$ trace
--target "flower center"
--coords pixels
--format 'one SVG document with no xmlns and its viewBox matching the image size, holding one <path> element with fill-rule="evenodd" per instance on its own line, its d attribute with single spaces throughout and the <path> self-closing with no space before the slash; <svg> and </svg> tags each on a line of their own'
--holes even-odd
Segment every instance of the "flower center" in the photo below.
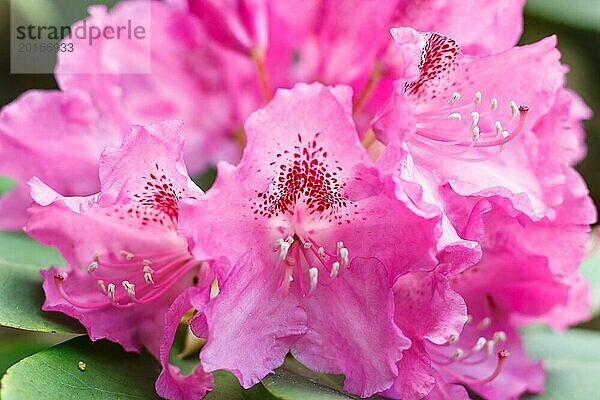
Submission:
<svg viewBox="0 0 600 400">
<path fill-rule="evenodd" d="M 319 132 L 307 143 L 302 143 L 302 136 L 298 134 L 298 143 L 291 150 L 285 150 L 275 155 L 275 160 L 270 165 L 273 169 L 275 175 L 267 191 L 258 193 L 252 207 L 254 214 L 269 218 L 281 217 L 285 218 L 299 214 L 330 222 L 337 221 L 341 222 L 346 216 L 345 209 L 352 203 L 341 193 L 346 184 L 341 180 L 340 174 L 342 170 L 337 160 L 332 160 L 328 153 L 323 147 L 318 145 Z"/>
<path fill-rule="evenodd" d="M 423 49 L 419 67 L 420 73 L 416 81 L 405 83 L 405 94 L 414 103 L 416 111 L 416 134 L 408 140 L 412 144 L 437 154 L 466 161 L 483 161 L 493 157 L 502 151 L 504 145 L 517 137 L 524 126 L 528 110 L 526 105 L 517 106 L 516 101 L 510 100 L 506 108 L 494 97 L 480 91 L 472 93 L 460 92 L 463 79 L 467 84 L 470 79 L 470 66 L 466 60 L 460 57 L 459 47 L 453 39 L 433 33 L 428 35 L 426 43 Z M 467 100 L 466 96 L 472 96 Z"/>
<path fill-rule="evenodd" d="M 92 256 L 88 265 L 82 267 L 97 283 L 101 296 L 92 296 L 88 293 L 70 289 L 64 282 L 69 278 L 65 272 L 54 276 L 58 292 L 70 303 L 77 307 L 89 309 L 110 305 L 121 308 L 150 302 L 163 295 L 179 280 L 193 269 L 206 270 L 203 263 L 196 260 L 188 253 L 186 241 L 176 236 L 176 229 L 179 213 L 179 201 L 185 194 L 186 188 L 178 189 L 158 164 L 154 164 L 155 169 L 142 178 L 143 184 L 133 193 L 128 193 L 129 201 L 107 208 L 100 208 L 102 216 L 110 222 L 117 221 L 119 225 L 124 225 L 135 229 L 129 235 L 140 235 L 139 230 L 153 229 L 143 235 L 156 235 L 165 240 L 157 241 L 163 249 L 152 253 L 132 252 L 128 250 L 97 252 Z M 149 242 L 145 247 L 157 247 Z"/>
</svg>

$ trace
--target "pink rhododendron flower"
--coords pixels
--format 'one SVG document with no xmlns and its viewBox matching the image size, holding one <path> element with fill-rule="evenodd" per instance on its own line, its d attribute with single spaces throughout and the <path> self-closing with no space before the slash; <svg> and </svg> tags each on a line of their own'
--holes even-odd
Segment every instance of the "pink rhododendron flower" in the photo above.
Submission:
<svg viewBox="0 0 600 400">
<path fill-rule="evenodd" d="M 107 148 L 100 160 L 101 192 L 87 197 L 63 197 L 36 178 L 31 181 L 32 196 L 37 204 L 29 209 L 30 216 L 26 229 L 27 233 L 39 241 L 58 248 L 69 265 L 68 269 L 55 267 L 43 272 L 46 298 L 43 310 L 62 312 L 78 319 L 85 326 L 92 340 L 106 338 L 118 342 L 128 351 L 138 350 L 143 346 L 158 355 L 159 340 L 165 313 L 175 296 L 186 287 L 211 283 L 209 265 L 195 260 L 188 252 L 186 240 L 178 235 L 176 230 L 179 216 L 179 203 L 182 199 L 201 197 L 202 193 L 187 176 L 182 156 L 183 141 L 179 133 L 180 122 L 165 122 L 145 127 L 134 127 L 126 137 L 121 148 Z"/>
<path fill-rule="evenodd" d="M 239 147 L 231 137 L 237 125 L 227 88 L 229 84 L 220 67 L 220 56 L 213 48 L 198 21 L 187 12 L 173 10 L 158 2 L 151 2 L 152 29 L 151 74 L 126 74 L 118 71 L 131 71 L 134 64 L 144 61 L 130 55 L 136 50 L 129 41 L 111 40 L 97 40 L 91 46 L 87 43 L 75 43 L 76 52 L 60 56 L 56 74 L 61 91 L 31 91 L 3 109 L 0 118 L 0 174 L 17 179 L 17 188 L 0 199 L 0 224 L 3 228 L 20 229 L 26 222 L 26 209 L 30 203 L 26 182 L 33 176 L 38 177 L 65 196 L 90 194 L 99 190 L 96 168 L 101 151 L 108 146 L 116 146 L 121 142 L 123 134 L 133 124 L 148 124 L 163 119 L 181 119 L 186 121 L 182 131 L 186 139 L 186 160 L 193 174 L 200 173 L 208 165 L 222 159 L 235 161 L 239 158 Z M 92 7 L 89 22 L 98 26 L 122 24 L 141 8 L 148 7 L 141 2 L 122 2 L 109 13 L 102 7 Z M 80 74 L 81 69 L 93 71 L 93 74 Z"/>
<path fill-rule="evenodd" d="M 560 63 L 553 39 L 490 56 L 476 58 L 463 55 L 454 40 L 437 34 L 426 34 L 419 76 L 414 81 L 396 83 L 396 93 L 373 125 L 378 137 L 389 145 L 382 156 L 403 166 L 409 158 L 427 182 L 421 187 L 431 187 L 436 194 L 435 199 L 462 238 L 480 243 L 483 255 L 479 263 L 450 278 L 451 286 L 466 299 L 470 318 L 462 333 L 437 348 L 427 348 L 439 378 L 430 398 L 445 398 L 444 393 L 454 392 L 458 398 L 469 398 L 455 383 L 464 384 L 489 399 L 515 399 L 525 392 L 540 392 L 543 388 L 544 374 L 540 363 L 529 361 L 519 338 L 518 328 L 527 321 L 545 322 L 560 329 L 586 318 L 590 297 L 577 269 L 584 255 L 590 224 L 596 220 L 596 214 L 584 183 L 571 166 L 583 154 L 580 121 L 587 113 L 577 98 L 563 88 L 565 69 Z M 411 28 L 400 28 L 395 39 L 410 38 Z M 402 48 L 418 42 L 400 42 Z M 565 245 L 557 248 L 557 239 Z M 517 106 L 517 100 L 527 106 Z"/>
<path fill-rule="evenodd" d="M 527 392 L 542 392 L 545 378 L 542 362 L 528 358 L 518 331 L 527 323 L 544 323 L 559 331 L 589 317 L 590 292 L 578 270 L 596 213 L 585 184 L 573 167 L 586 154 L 582 122 L 591 112 L 565 85 L 566 67 L 562 65 L 554 36 L 523 47 L 513 47 L 521 34 L 523 0 L 496 1 L 402 0 L 381 1 L 345 0 L 173 0 L 165 2 L 122 2 L 111 10 L 92 6 L 89 21 L 98 26 L 121 25 L 151 7 L 151 74 L 127 73 L 149 60 L 140 57 L 148 43 L 100 39 L 92 45 L 75 41 L 78 52 L 60 55 L 56 75 L 60 90 L 27 92 L 0 113 L 0 174 L 16 178 L 18 187 L 0 200 L 0 227 L 20 228 L 32 199 L 26 231 L 36 240 L 57 247 L 69 265 L 42 271 L 46 311 L 61 312 L 80 320 L 93 340 L 107 338 L 134 352 L 146 347 L 163 367 L 155 385 L 157 394 L 171 400 L 201 399 L 213 386 L 213 371 L 230 370 L 247 389 L 281 366 L 288 352 L 316 373 L 344 374 L 346 391 L 364 397 L 377 394 L 394 399 L 469 399 L 467 389 L 491 400 L 513 400 Z M 199 366 L 188 376 L 168 362 L 177 330 L 183 317 L 192 334 L 206 340 L 199 353 Z M 218 163 L 216 183 L 205 195 L 188 177 Z M 80 74 L 83 64 L 94 74 Z"/>
<path fill-rule="evenodd" d="M 244 387 L 251 386 L 280 364 L 289 349 L 300 362 L 317 371 L 346 374 L 345 389 L 365 397 L 390 387 L 398 375 L 403 351 L 412 344 L 395 322 L 394 284 L 398 276 L 417 271 L 429 271 L 436 266 L 440 218 L 416 215 L 398 198 L 360 144 L 351 117 L 351 88 L 301 84 L 290 90 L 279 90 L 270 105 L 250 116 L 245 126 L 249 143 L 238 167 L 225 163 L 219 164 L 217 181 L 204 198 L 187 201 L 182 208 L 182 229 L 190 235 L 194 255 L 200 259 L 226 258 L 235 265 L 222 285 L 221 292 L 199 315 L 195 332 L 208 340 L 200 355 L 204 370 L 228 369 L 236 375 Z M 439 315 L 431 312 L 432 323 L 415 332 L 415 340 L 422 340 L 421 335 L 432 335 L 436 340 L 455 334 L 466 317 L 462 303 L 457 299 L 456 306 Z M 423 310 L 432 310 L 433 305 L 424 296 L 415 300 Z M 399 300 L 397 313 L 414 313 Z M 439 285 L 441 296 L 451 296 L 449 286 Z M 402 367 L 408 372 L 413 368 L 408 360 Z M 411 296 L 398 287 L 403 296 Z"/>
<path fill-rule="evenodd" d="M 56 78 L 64 97 L 85 96 L 88 110 L 81 113 L 88 122 L 73 126 L 55 106 L 22 101 L 12 107 L 24 115 L 44 113 L 57 132 L 68 132 L 76 129 L 92 139 L 85 151 L 69 142 L 62 144 L 62 154 L 90 154 L 86 162 L 94 166 L 100 150 L 109 145 L 117 145 L 130 124 L 148 124 L 163 119 L 180 119 L 185 121 L 183 132 L 186 139 L 186 162 L 192 174 L 200 173 L 206 166 L 221 160 L 236 161 L 239 157 L 238 141 L 243 140 L 242 122 L 266 100 L 271 98 L 272 87 L 290 87 L 297 82 L 318 80 L 330 84 L 349 83 L 356 91 L 355 108 L 360 135 L 364 134 L 372 117 L 390 95 L 393 80 L 402 77 L 397 60 L 389 55 L 389 27 L 403 23 L 414 24 L 418 27 L 456 34 L 463 18 L 471 18 L 469 36 L 461 37 L 472 51 L 503 50 L 515 41 L 521 26 L 521 0 L 512 3 L 493 1 L 483 7 L 469 7 L 441 1 L 432 2 L 428 13 L 415 13 L 422 4 L 412 1 L 370 2 L 293 1 L 235 0 L 225 1 L 180 1 L 162 2 L 121 2 L 108 13 L 104 7 L 91 7 L 88 22 L 100 27 L 121 25 L 133 16 L 145 15 L 150 6 L 150 74 L 126 74 L 146 61 L 146 57 L 131 57 L 135 53 L 145 54 L 147 44 L 128 40 L 97 40 L 92 44 L 74 42 L 77 52 L 59 55 Z M 22 162 L 0 167 L 0 173 L 17 179 L 19 188 L 1 199 L 0 207 L 4 210 L 0 226 L 15 229 L 23 227 L 25 211 L 29 204 L 25 182 L 35 174 L 64 195 L 88 194 L 98 190 L 96 175 L 80 173 L 73 177 L 72 168 L 58 169 L 53 176 L 36 161 L 25 166 Z M 28 141 L 37 139 L 41 130 L 10 123 L 0 128 L 1 147 L 14 151 L 14 137 L 27 137 Z M 18 146 L 20 157 L 43 159 L 32 152 L 30 146 Z M 496 27 L 494 35 L 480 34 L 480 30 Z M 61 164 L 68 166 L 69 162 L 66 156 Z M 382 22 L 373 25 L 374 18 Z M 80 74 L 82 70 L 94 73 Z"/>
</svg>

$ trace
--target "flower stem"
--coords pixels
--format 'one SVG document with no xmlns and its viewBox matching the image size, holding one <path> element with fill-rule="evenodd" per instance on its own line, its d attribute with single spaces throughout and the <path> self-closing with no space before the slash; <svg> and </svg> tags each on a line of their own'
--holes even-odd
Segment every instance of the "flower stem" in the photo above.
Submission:
<svg viewBox="0 0 600 400">
<path fill-rule="evenodd" d="M 381 68 L 377 62 L 373 68 L 365 85 L 360 91 L 354 104 L 353 110 L 353 114 L 356 115 L 362 108 L 365 104 L 375 88 L 379 82 L 382 75 Z"/>
<path fill-rule="evenodd" d="M 268 74 L 266 68 L 264 50 L 256 49 L 251 52 L 251 57 L 255 63 L 258 77 L 263 97 L 266 103 L 272 99 L 272 91 L 269 80 Z"/>
<path fill-rule="evenodd" d="M 369 148 L 369 146 L 375 142 L 376 138 L 376 136 L 373 130 L 369 129 L 365 134 L 361 141 L 361 143 L 365 148 Z"/>
</svg>

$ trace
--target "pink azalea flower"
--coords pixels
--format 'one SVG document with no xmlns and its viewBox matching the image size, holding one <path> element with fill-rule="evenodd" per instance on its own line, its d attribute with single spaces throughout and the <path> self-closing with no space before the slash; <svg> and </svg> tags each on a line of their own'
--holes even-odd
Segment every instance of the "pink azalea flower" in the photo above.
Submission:
<svg viewBox="0 0 600 400">
<path fill-rule="evenodd" d="M 465 298 L 470 318 L 462 333 L 437 347 L 429 346 L 427 350 L 438 376 L 437 383 L 429 398 L 447 398 L 449 392 L 457 398 L 468 398 L 466 392 L 454 384 L 465 384 L 488 399 L 515 399 L 525 392 L 540 392 L 543 388 L 544 374 L 540 363 L 529 360 L 520 341 L 518 328 L 529 321 L 546 322 L 558 330 L 586 318 L 590 295 L 577 269 L 584 255 L 590 225 L 597 217 L 584 182 L 571 167 L 583 154 L 581 120 L 588 112 L 577 98 L 563 88 L 565 68 L 561 66 L 554 38 L 486 57 L 470 57 L 462 54 L 454 40 L 437 34 L 425 34 L 419 77 L 407 82 L 397 81 L 395 94 L 373 125 L 380 139 L 388 145 L 382 156 L 389 163 L 406 164 L 405 158 L 410 159 L 428 183 L 420 186 L 433 188 L 435 199 L 462 238 L 480 243 L 484 255 L 476 265 L 450 277 L 451 287 Z M 394 36 L 402 49 L 420 45 L 411 28 L 400 28 Z M 565 245 L 556 247 L 557 240 Z"/>
<path fill-rule="evenodd" d="M 251 386 L 282 363 L 285 355 L 290 349 L 296 358 L 315 371 L 346 374 L 345 389 L 364 397 L 388 389 L 397 377 L 403 352 L 412 343 L 395 322 L 395 314 L 411 315 L 415 311 L 394 300 L 396 277 L 413 272 L 430 271 L 436 264 L 440 217 L 418 215 L 396 198 L 392 185 L 378 171 L 359 142 L 352 119 L 351 89 L 341 86 L 330 88 L 317 84 L 300 84 L 291 90 L 279 90 L 272 102 L 246 120 L 248 144 L 240 165 L 219 164 L 217 180 L 205 197 L 184 202 L 182 209 L 181 227 L 190 237 L 193 254 L 200 259 L 227 259 L 233 266 L 222 285 L 219 295 L 203 308 L 192 327 L 196 335 L 208 338 L 200 356 L 205 370 L 228 369 L 236 375 L 244 387 Z M 452 320 L 447 323 L 432 323 L 415 333 L 415 339 L 426 332 L 436 339 L 457 333 L 465 309 L 457 299 L 456 305 L 440 315 L 433 313 L 429 321 Z M 427 303 L 419 306 L 428 313 L 434 305 Z M 439 291 L 446 297 L 446 288 L 441 282 Z"/>
<path fill-rule="evenodd" d="M 59 194 L 36 178 L 30 181 L 32 196 L 36 204 L 29 209 L 30 216 L 26 229 L 27 233 L 40 242 L 57 247 L 68 263 L 68 269 L 55 267 L 43 272 L 46 298 L 43 310 L 61 312 L 78 319 L 86 328 L 92 340 L 106 338 L 119 343 L 128 351 L 138 350 L 143 346 L 158 355 L 161 330 L 156 328 L 162 326 L 165 314 L 172 300 L 184 289 L 191 286 L 211 284 L 210 266 L 194 259 L 187 250 L 187 240 L 177 234 L 180 201 L 187 198 L 196 198 L 204 195 L 187 176 L 182 155 L 183 140 L 179 134 L 180 122 L 164 122 L 144 127 L 133 127 L 120 148 L 107 148 L 100 160 L 101 191 L 97 194 L 85 197 L 65 197 Z"/>
</svg>

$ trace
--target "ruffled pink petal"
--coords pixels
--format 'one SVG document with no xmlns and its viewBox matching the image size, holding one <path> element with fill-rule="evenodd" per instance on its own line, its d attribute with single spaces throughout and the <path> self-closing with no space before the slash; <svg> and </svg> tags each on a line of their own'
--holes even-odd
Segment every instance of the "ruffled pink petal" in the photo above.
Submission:
<svg viewBox="0 0 600 400">
<path fill-rule="evenodd" d="M 420 399 L 431 391 L 435 384 L 434 372 L 431 367 L 431 361 L 426 349 L 426 343 L 443 344 L 451 337 L 459 335 L 467 318 L 467 309 L 464 301 L 461 296 L 451 289 L 448 279 L 440 273 L 414 273 L 401 276 L 394 285 L 395 322 L 411 340 L 413 345 L 398 363 L 398 376 L 390 390 L 385 393 L 386 396 L 405 400 L 410 399 Z"/>
<path fill-rule="evenodd" d="M 434 174 L 416 165 L 410 153 L 406 147 L 395 143 L 388 145 L 378 160 L 378 167 L 390 174 L 394 185 L 396 198 L 405 204 L 407 208 L 415 214 L 427 218 L 437 220 L 436 235 L 439 236 L 437 242 L 437 255 L 438 263 L 436 270 L 443 273 L 452 274 L 458 273 L 475 264 L 481 257 L 481 248 L 475 240 L 467 240 L 461 237 L 445 212 L 444 200 L 438 190 L 438 183 Z"/>
<path fill-rule="evenodd" d="M 562 284 L 568 287 L 568 298 L 566 302 L 557 304 L 549 311 L 540 316 L 534 317 L 520 316 L 516 316 L 515 320 L 515 324 L 522 325 L 533 322 L 542 322 L 557 330 L 562 331 L 569 327 L 589 320 L 591 315 L 592 294 L 587 280 L 578 272 L 570 276 L 558 279 Z"/>
<path fill-rule="evenodd" d="M 169 400 L 199 400 L 203 398 L 208 391 L 212 389 L 213 385 L 213 378 L 212 374 L 204 372 L 201 365 L 198 365 L 191 375 L 183 376 L 178 367 L 169 364 L 169 356 L 174 337 L 178 326 L 184 314 L 192 308 L 191 297 L 199 297 L 208 298 L 208 292 L 206 289 L 190 288 L 179 295 L 172 304 L 165 316 L 162 338 L 162 343 L 160 347 L 160 361 L 163 369 L 157 380 L 155 385 L 157 393 L 162 397 Z"/>
<path fill-rule="evenodd" d="M 395 380 L 391 388 L 383 392 L 382 394 L 385 398 L 408 400 L 417 400 L 431 392 L 436 383 L 436 379 L 433 376 L 433 371 L 429 357 L 425 350 L 423 343 L 414 341 L 409 349 L 403 351 L 402 358 L 398 364 L 398 376 Z"/>
<path fill-rule="evenodd" d="M 306 314 L 295 297 L 286 295 L 278 288 L 278 276 L 269 268 L 261 264 L 260 258 L 249 254 L 238 261 L 226 281 L 221 284 L 219 294 L 204 308 L 200 310 L 206 320 L 206 324 L 194 324 L 203 328 L 195 333 L 202 335 L 207 329 L 207 341 L 201 352 L 200 357 L 204 370 L 210 372 L 221 369 L 230 370 L 238 379 L 244 388 L 251 387 L 282 364 L 289 349 L 307 329 Z"/>
<path fill-rule="evenodd" d="M 411 343 L 393 322 L 394 308 L 393 297 L 383 265 L 376 259 L 355 258 L 346 272 L 327 286 L 320 286 L 301 302 L 308 313 L 308 332 L 292 347 L 292 352 L 299 361 L 316 371 L 330 373 L 342 373 L 346 376 L 344 387 L 347 391 L 366 397 L 389 388 L 398 373 L 396 364 Z"/>
<path fill-rule="evenodd" d="M 443 344 L 450 336 L 459 335 L 467 318 L 467 310 L 464 299 L 452 289 L 447 278 L 439 273 L 433 272 L 429 273 L 417 273 L 407 274 L 399 278 L 394 285 L 394 299 L 396 306 L 395 322 L 409 337 L 422 338 L 437 344 Z"/>
<path fill-rule="evenodd" d="M 180 231 L 188 237 L 192 253 L 199 259 L 212 259 L 225 257 L 231 265 L 250 248 L 260 249 L 266 252 L 271 252 L 277 236 L 271 232 L 267 223 L 261 219 L 256 219 L 254 214 L 246 207 L 240 208 L 241 204 L 256 195 L 244 185 L 245 181 L 231 164 L 223 162 L 218 165 L 216 181 L 203 198 L 183 201 L 181 205 L 181 214 Z"/>
<path fill-rule="evenodd" d="M 468 53 L 477 55 L 493 53 L 507 49 L 515 45 L 521 35 L 523 22 L 523 0 L 512 0 L 508 1 L 498 0 L 488 1 L 481 3 L 476 0 L 471 0 L 458 2 L 448 1 L 429 1 L 425 3 L 415 0 L 402 0 L 398 2 L 396 13 L 397 17 L 394 21 L 396 26 L 406 25 L 422 31 L 435 31 L 456 38 Z"/>
<path fill-rule="evenodd" d="M 115 148 L 108 148 L 104 151 L 100 160 L 100 177 L 102 186 L 100 204 L 107 205 L 122 201 L 124 196 L 130 196 L 136 200 L 149 202 L 154 207 L 170 216 L 175 221 L 178 217 L 178 201 L 183 198 L 197 198 L 203 195 L 202 191 L 195 185 L 188 175 L 183 158 L 184 142 L 180 133 L 182 125 L 181 121 L 163 121 L 145 127 L 135 126 L 125 137 L 121 147 Z"/>
<path fill-rule="evenodd" d="M 169 303 L 165 301 L 145 304 L 127 308 L 117 308 L 106 301 L 106 295 L 100 291 L 96 280 L 89 277 L 87 272 L 61 269 L 54 267 L 40 271 L 44 279 L 43 287 L 46 298 L 42 307 L 44 311 L 60 312 L 77 319 L 85 328 L 90 338 L 94 341 L 102 339 L 107 339 L 118 343 L 127 351 L 140 351 L 144 346 L 157 357 L 160 344 L 160 332 L 155 328 L 163 324 L 164 316 L 169 307 Z M 79 307 L 66 300 L 58 289 L 56 275 L 63 276 L 62 290 L 82 303 L 87 305 L 93 303 L 104 303 L 104 305 L 92 308 L 84 307 Z M 173 298 L 178 294 L 177 287 L 165 294 L 166 298 Z M 185 277 L 191 283 L 192 275 Z"/>
<path fill-rule="evenodd" d="M 428 395 L 423 400 L 446 400 L 450 399 L 455 400 L 470 400 L 470 398 L 465 387 L 459 384 L 449 384 L 444 381 L 443 378 L 436 373 L 435 376 L 436 383 L 434 387 Z"/>
<path fill-rule="evenodd" d="M 352 105 L 352 91 L 348 86 L 327 87 L 317 83 L 311 84 L 300 83 L 290 90 L 278 90 L 273 100 L 264 108 L 251 115 L 246 122 L 247 145 L 243 159 L 239 166 L 241 175 L 253 186 L 267 188 L 273 179 L 279 172 L 279 165 L 285 160 L 293 160 L 293 152 L 302 151 L 303 146 L 314 151 L 323 148 L 323 158 L 330 163 L 328 172 L 336 172 L 338 181 L 343 181 L 353 174 L 352 166 L 361 162 L 370 163 L 368 155 L 360 144 L 351 115 Z M 336 171 L 338 164 L 341 170 Z"/>
<path fill-rule="evenodd" d="M 25 211 L 31 202 L 26 183 L 32 176 L 37 176 L 66 195 L 78 194 L 82 195 L 91 194 L 99 189 L 97 169 L 97 161 L 103 148 L 119 142 L 121 135 L 108 121 L 100 121 L 98 113 L 90 97 L 82 91 L 75 90 L 63 93 L 56 91 L 29 91 L 10 104 L 4 107 L 0 115 L 0 175 L 12 177 L 18 182 L 13 193 L 2 197 L 2 212 L 5 228 L 21 228 L 25 223 Z"/>
</svg>

